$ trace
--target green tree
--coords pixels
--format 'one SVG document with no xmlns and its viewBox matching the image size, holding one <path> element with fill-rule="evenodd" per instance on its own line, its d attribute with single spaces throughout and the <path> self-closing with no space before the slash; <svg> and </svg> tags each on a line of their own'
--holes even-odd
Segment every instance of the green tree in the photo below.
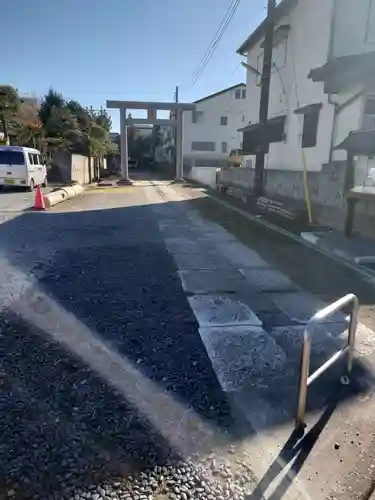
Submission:
<svg viewBox="0 0 375 500">
<path fill-rule="evenodd" d="M 39 116 L 45 127 L 54 109 L 61 109 L 65 107 L 65 101 L 62 95 L 51 88 L 46 95 L 42 100 L 39 111 Z"/>
<path fill-rule="evenodd" d="M 2 85 L 0 88 L 0 124 L 6 141 L 10 140 L 9 139 L 9 122 L 13 119 L 20 109 L 21 103 L 17 90 L 13 86 Z"/>
<path fill-rule="evenodd" d="M 38 114 L 38 105 L 24 102 L 20 106 L 18 113 L 14 116 L 10 122 L 10 133 L 12 136 L 12 143 L 19 145 L 33 147 L 38 149 L 44 152 L 44 128 Z"/>
<path fill-rule="evenodd" d="M 102 108 L 98 112 L 94 114 L 94 117 L 96 124 L 104 129 L 108 132 L 110 132 L 112 125 L 112 121 L 107 111 Z"/>
</svg>

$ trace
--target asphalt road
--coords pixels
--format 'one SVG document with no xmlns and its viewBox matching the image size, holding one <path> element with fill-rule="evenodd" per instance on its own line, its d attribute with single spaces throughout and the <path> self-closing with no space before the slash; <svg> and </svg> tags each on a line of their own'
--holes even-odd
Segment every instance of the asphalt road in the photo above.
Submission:
<svg viewBox="0 0 375 500">
<path fill-rule="evenodd" d="M 28 499 L 159 500 L 167 499 L 242 500 L 256 491 L 258 457 L 243 455 L 242 443 L 277 425 L 290 426 L 293 416 L 302 324 L 322 304 L 352 290 L 360 295 L 372 319 L 373 290 L 327 260 L 239 224 L 237 219 L 204 200 L 184 202 L 184 188 L 164 189 L 163 184 L 145 183 L 140 187 L 93 190 L 46 213 L 16 212 L 0 226 L 0 304 L 0 498 Z M 313 349 L 312 366 L 317 366 L 338 347 L 342 317 L 318 333 Z M 338 366 L 310 396 L 310 410 L 319 410 L 336 384 L 342 366 Z M 348 400 L 366 391 L 371 374 L 361 360 L 354 366 L 361 383 L 350 388 L 342 398 Z M 245 422 L 238 403 L 246 403 Z M 195 193 L 185 188 L 189 199 Z M 26 198 L 15 202 L 21 208 Z"/>
<path fill-rule="evenodd" d="M 32 206 L 34 201 L 35 193 L 30 192 L 20 189 L 5 188 L 0 191 L 0 223 L 9 220 L 14 217 L 18 215 Z M 47 188 L 42 190 L 45 192 L 49 192 L 51 188 Z"/>
</svg>

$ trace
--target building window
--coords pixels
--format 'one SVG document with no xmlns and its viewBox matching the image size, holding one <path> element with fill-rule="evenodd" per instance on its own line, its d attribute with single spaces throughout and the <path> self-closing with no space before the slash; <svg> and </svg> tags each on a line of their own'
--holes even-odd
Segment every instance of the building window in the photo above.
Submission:
<svg viewBox="0 0 375 500">
<path fill-rule="evenodd" d="M 191 144 L 191 151 L 199 151 L 214 152 L 215 150 L 215 142 L 209 142 L 197 141 L 193 141 Z"/>
<path fill-rule="evenodd" d="M 223 141 L 222 144 L 222 153 L 227 153 L 228 148 L 227 143 L 228 142 Z"/>
<path fill-rule="evenodd" d="M 228 117 L 226 116 L 222 116 L 220 119 L 220 125 L 223 126 L 227 126 L 228 122 Z"/>
<path fill-rule="evenodd" d="M 304 115 L 303 127 L 302 140 L 302 148 L 316 147 L 317 141 L 317 136 L 319 116 L 319 111 L 312 113 L 308 113 Z"/>
<path fill-rule="evenodd" d="M 203 118 L 204 112 L 202 111 L 193 111 L 192 114 L 192 123 L 201 123 L 203 122 Z"/>
<path fill-rule="evenodd" d="M 246 99 L 246 89 L 242 88 L 239 88 L 234 91 L 234 95 L 235 99 Z"/>
<path fill-rule="evenodd" d="M 242 115 L 242 122 L 245 122 L 245 115 Z"/>
<path fill-rule="evenodd" d="M 370 96 L 366 96 L 366 98 L 364 108 L 364 113 L 362 127 L 364 129 L 371 129 L 375 128 L 375 95 L 368 95 Z"/>
</svg>

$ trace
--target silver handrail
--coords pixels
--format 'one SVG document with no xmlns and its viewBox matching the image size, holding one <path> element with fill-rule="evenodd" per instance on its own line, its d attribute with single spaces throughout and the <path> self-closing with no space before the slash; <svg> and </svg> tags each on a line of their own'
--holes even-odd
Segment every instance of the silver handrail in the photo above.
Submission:
<svg viewBox="0 0 375 500">
<path fill-rule="evenodd" d="M 352 369 L 355 346 L 355 339 L 358 321 L 359 303 L 357 296 L 353 294 L 349 294 L 344 297 L 331 304 L 319 311 L 309 320 L 304 331 L 303 347 L 301 357 L 300 374 L 298 404 L 295 424 L 297 428 L 304 428 L 304 422 L 306 407 L 307 391 L 308 387 L 324 373 L 329 368 L 344 355 L 347 354 L 347 374 L 350 374 Z M 352 304 L 352 311 L 350 317 L 348 332 L 348 341 L 346 346 L 336 353 L 310 376 L 309 371 L 312 329 L 316 324 L 338 312 L 348 304 Z"/>
</svg>

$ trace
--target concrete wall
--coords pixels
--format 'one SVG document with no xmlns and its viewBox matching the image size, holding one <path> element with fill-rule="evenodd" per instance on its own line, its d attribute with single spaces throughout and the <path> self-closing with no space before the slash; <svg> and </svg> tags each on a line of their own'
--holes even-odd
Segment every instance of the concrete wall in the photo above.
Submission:
<svg viewBox="0 0 375 500">
<path fill-rule="evenodd" d="M 301 144 L 303 117 L 294 113 L 295 109 L 312 103 L 322 103 L 323 107 L 320 113 L 318 131 L 318 143 L 316 147 L 306 149 L 307 166 L 309 170 L 320 170 L 323 163 L 329 161 L 334 115 L 334 106 L 328 102 L 328 96 L 324 93 L 322 84 L 312 82 L 307 76 L 311 69 L 326 64 L 329 49 L 333 0 L 300 0 L 295 8 L 286 16 L 279 21 L 277 27 L 283 25 L 290 25 L 290 29 L 285 38 L 275 45 L 273 61 L 277 68 L 273 68 L 271 80 L 269 116 L 273 117 L 281 114 L 286 114 L 287 118 L 285 127 L 286 141 L 272 144 L 266 159 L 266 168 L 293 170 L 301 170 L 303 166 L 301 155 Z M 247 70 L 247 98 L 250 112 L 249 119 L 252 123 L 258 123 L 260 94 L 259 77 Z M 248 51 L 247 63 L 261 71 L 263 50 L 261 46 L 263 39 Z"/>
<path fill-rule="evenodd" d="M 332 57 L 338 57 L 372 51 L 375 51 L 375 2 L 368 0 L 336 0 L 335 4 L 335 14 L 333 30 Z"/>
<path fill-rule="evenodd" d="M 235 99 L 235 90 L 230 90 L 216 96 L 197 102 L 196 111 L 203 111 L 203 116 L 201 122 L 197 123 L 192 123 L 192 112 L 185 112 L 183 121 L 184 123 L 183 151 L 185 157 L 212 158 L 218 159 L 227 158 L 231 149 L 241 148 L 242 134 L 236 130 L 242 127 L 247 123 L 248 105 L 247 99 Z M 215 142 L 215 151 L 210 152 L 202 151 L 192 151 L 191 147 L 192 141 Z M 220 124 L 220 120 L 222 116 L 228 116 L 228 122 L 226 126 Z M 227 142 L 227 152 L 222 154 L 222 142 Z"/>
<path fill-rule="evenodd" d="M 71 157 L 71 181 L 75 181 L 81 184 L 89 184 L 89 175 L 88 158 L 84 156 L 73 154 Z"/>
<path fill-rule="evenodd" d="M 60 151 L 53 155 L 53 165 L 58 169 L 60 180 L 67 183 L 75 181 L 81 184 L 85 184 L 89 183 L 88 158 L 84 156 L 75 154 L 71 154 L 67 152 Z M 93 176 L 93 160 L 92 163 L 91 170 Z"/>
<path fill-rule="evenodd" d="M 188 173 L 188 178 L 206 186 L 214 188 L 216 187 L 216 177 L 218 169 L 215 167 L 192 167 Z"/>
<path fill-rule="evenodd" d="M 346 202 L 343 194 L 345 171 L 342 162 L 332 163 L 324 165 L 321 172 L 308 171 L 308 184 L 311 201 L 314 222 L 340 230 L 344 229 L 346 210 Z M 265 175 L 265 190 L 268 197 L 285 201 L 287 206 L 306 206 L 306 201 L 303 172 L 294 170 L 276 170 L 268 169 Z M 225 186 L 229 186 L 248 194 L 252 192 L 254 181 L 254 169 L 222 168 L 218 176 L 219 182 Z M 355 221 L 355 230 L 368 237 L 375 238 L 375 200 L 365 202 L 361 201 L 357 205 Z M 359 157 L 358 162 L 365 161 Z"/>
</svg>

